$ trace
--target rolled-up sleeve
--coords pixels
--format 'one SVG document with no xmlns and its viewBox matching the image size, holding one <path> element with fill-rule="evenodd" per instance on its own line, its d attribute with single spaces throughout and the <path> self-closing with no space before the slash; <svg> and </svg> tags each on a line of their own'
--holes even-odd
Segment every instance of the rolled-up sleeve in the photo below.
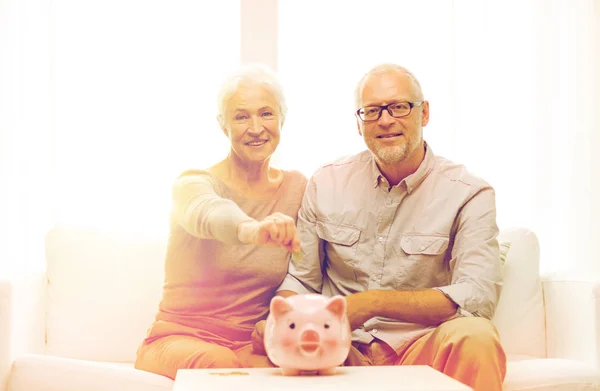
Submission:
<svg viewBox="0 0 600 391">
<path fill-rule="evenodd" d="M 501 266 L 498 239 L 499 230 L 496 221 L 495 194 L 493 188 L 487 186 L 475 193 L 465 204 L 457 217 L 455 238 L 452 250 L 452 257 L 450 261 L 452 276 L 450 285 L 433 288 L 443 293 L 458 305 L 457 316 L 477 316 L 492 319 L 501 290 L 502 283 Z"/>
<path fill-rule="evenodd" d="M 173 217 L 188 233 L 202 239 L 214 239 L 229 244 L 241 244 L 238 238 L 237 229 L 240 223 L 252 220 L 238 205 L 231 200 L 222 197 L 216 193 L 214 184 L 210 175 L 204 171 L 188 171 L 180 176 L 175 182 L 172 189 L 173 207 Z"/>
<path fill-rule="evenodd" d="M 289 266 L 288 273 L 277 291 L 289 290 L 299 294 L 310 293 L 321 293 L 323 282 L 322 266 L 324 258 L 323 245 L 323 241 L 319 237 L 316 230 L 316 188 L 313 177 L 308 183 L 298 215 L 297 226 L 303 258 L 297 261 L 291 260 Z"/>
</svg>

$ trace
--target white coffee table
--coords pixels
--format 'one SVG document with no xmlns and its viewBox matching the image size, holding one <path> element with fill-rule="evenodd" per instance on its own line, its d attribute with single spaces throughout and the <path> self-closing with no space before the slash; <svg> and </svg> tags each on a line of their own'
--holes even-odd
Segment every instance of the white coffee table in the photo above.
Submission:
<svg viewBox="0 0 600 391">
<path fill-rule="evenodd" d="M 367 391 L 371 390 L 382 391 L 469 391 L 471 388 L 427 366 L 378 366 L 376 367 L 340 367 L 335 375 L 331 376 L 282 376 L 279 368 L 225 369 L 184 369 L 177 372 L 173 391 L 219 391 L 223 390 L 246 391 L 278 390 L 289 391 L 335 390 L 350 391 Z"/>
</svg>

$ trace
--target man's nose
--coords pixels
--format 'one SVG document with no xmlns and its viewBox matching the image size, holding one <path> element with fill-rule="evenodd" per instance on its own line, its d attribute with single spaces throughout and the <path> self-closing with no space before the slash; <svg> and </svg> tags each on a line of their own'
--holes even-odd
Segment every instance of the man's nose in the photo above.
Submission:
<svg viewBox="0 0 600 391">
<path fill-rule="evenodd" d="M 392 117 L 388 111 L 389 110 L 382 110 L 381 115 L 378 121 L 381 126 L 388 126 L 394 123 L 394 117 Z"/>
</svg>

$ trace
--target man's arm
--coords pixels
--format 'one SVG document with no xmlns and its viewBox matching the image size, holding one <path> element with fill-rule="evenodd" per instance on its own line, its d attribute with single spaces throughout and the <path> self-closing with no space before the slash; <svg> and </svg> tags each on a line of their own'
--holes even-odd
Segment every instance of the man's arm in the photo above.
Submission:
<svg viewBox="0 0 600 391">
<path fill-rule="evenodd" d="M 496 214 L 495 193 L 492 187 L 487 186 L 480 190 L 469 200 L 465 204 L 459 213 L 455 222 L 455 233 L 450 266 L 452 273 L 451 285 L 434 288 L 441 292 L 458 305 L 458 315 L 483 317 L 492 320 L 501 291 L 502 283 L 502 269 L 498 239 L 499 231 L 496 220 Z"/>
<path fill-rule="evenodd" d="M 376 290 L 357 293 L 347 297 L 348 305 L 348 315 L 353 328 L 359 327 L 370 318 L 378 316 L 427 325 L 436 325 L 455 316 L 481 316 L 491 320 L 499 296 L 501 283 L 501 268 L 497 237 L 499 232 L 496 222 L 495 196 L 492 187 L 486 187 L 475 194 L 460 210 L 455 223 L 455 234 L 450 265 L 452 272 L 451 285 L 415 291 L 400 291 Z"/>
<path fill-rule="evenodd" d="M 402 321 L 427 325 L 436 325 L 441 323 L 455 315 L 457 310 L 457 305 L 442 293 L 433 289 L 425 289 L 427 290 L 409 291 L 379 290 L 374 290 L 356 293 L 347 297 L 349 322 L 353 330 L 359 327 L 372 317 L 379 316 Z"/>
<path fill-rule="evenodd" d="M 287 275 L 277 291 L 277 295 L 285 297 L 291 296 L 294 293 L 321 293 L 323 284 L 322 265 L 324 258 L 323 242 L 317 234 L 316 229 L 316 189 L 313 177 L 309 180 L 298 215 L 296 227 L 303 256 L 302 260 L 297 260 L 291 259 Z"/>
</svg>

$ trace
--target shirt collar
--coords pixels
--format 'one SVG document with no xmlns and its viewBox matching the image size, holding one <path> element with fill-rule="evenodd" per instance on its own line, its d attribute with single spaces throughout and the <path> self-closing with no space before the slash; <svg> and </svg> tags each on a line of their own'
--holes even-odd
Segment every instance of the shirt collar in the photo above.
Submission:
<svg viewBox="0 0 600 391">
<path fill-rule="evenodd" d="M 400 184 L 404 183 L 409 194 L 424 181 L 427 176 L 432 172 L 435 165 L 435 156 L 433 152 L 426 142 L 424 143 L 425 151 L 425 155 L 423 160 L 415 172 L 404 179 Z M 383 181 L 387 182 L 381 173 L 376 163 L 375 159 L 371 154 L 371 168 L 374 179 L 373 184 L 374 188 L 378 187 Z"/>
</svg>

